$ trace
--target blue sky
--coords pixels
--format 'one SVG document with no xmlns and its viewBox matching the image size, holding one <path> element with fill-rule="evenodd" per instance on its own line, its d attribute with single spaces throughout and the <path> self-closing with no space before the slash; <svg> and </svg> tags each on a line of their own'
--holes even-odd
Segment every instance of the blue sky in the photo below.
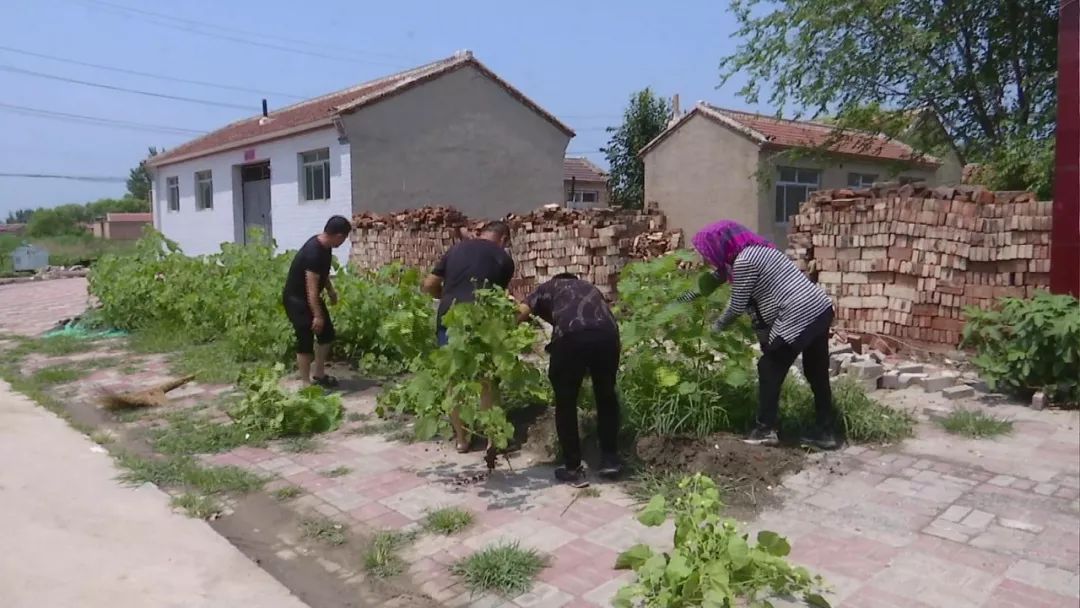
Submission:
<svg viewBox="0 0 1080 608">
<path fill-rule="evenodd" d="M 471 49 L 481 61 L 579 132 L 567 151 L 603 160 L 597 149 L 608 140 L 603 127 L 617 124 L 629 94 L 648 85 L 666 97 L 679 92 L 684 109 L 700 99 L 735 108 L 748 107 L 735 94 L 741 83 L 732 82 L 719 89 L 719 59 L 734 49 L 735 22 L 723 0 L 689 0 L 667 9 L 661 3 L 626 0 L 525 2 L 348 1 L 301 2 L 278 0 L 174 0 L 168 3 L 131 0 L 7 0 L 0 26 L 0 47 L 178 78 L 294 94 L 303 97 L 318 95 L 449 55 L 460 49 Z M 208 131 L 232 120 L 257 113 L 262 95 L 152 79 L 64 63 L 0 49 L 0 173 L 42 173 L 121 177 L 145 155 L 147 146 L 172 147 L 193 136 L 99 127 L 13 113 L 5 105 Z M 124 184 L 0 177 L 0 222 L 10 209 L 86 201 L 124 193 Z M 215 107 L 99 89 L 12 72 L 11 68 L 141 90 L 247 106 L 251 109 Z M 243 45 L 225 38 L 255 39 L 328 57 Z M 167 20 L 133 14 L 113 7 L 121 6 L 170 15 Z M 295 99 L 269 94 L 271 108 L 286 105 Z"/>
</svg>

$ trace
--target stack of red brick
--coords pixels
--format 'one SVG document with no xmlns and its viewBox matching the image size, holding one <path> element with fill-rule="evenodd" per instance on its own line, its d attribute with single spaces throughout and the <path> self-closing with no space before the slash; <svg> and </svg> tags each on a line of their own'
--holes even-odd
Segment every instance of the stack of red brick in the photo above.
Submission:
<svg viewBox="0 0 1080 608">
<path fill-rule="evenodd" d="M 678 248 L 681 244 L 681 232 L 667 232 L 665 217 L 653 208 L 640 212 L 626 212 L 608 209 L 588 210 L 571 210 L 555 206 L 547 206 L 525 215 L 510 215 L 503 219 L 511 226 L 512 254 L 517 265 L 511 291 L 519 296 L 560 272 L 571 272 L 592 282 L 606 294 L 612 296 L 619 271 L 631 260 L 652 257 Z M 375 268 L 391 262 L 400 262 L 413 267 L 431 268 L 448 248 L 458 241 L 475 235 L 487 221 L 473 221 L 451 208 L 425 208 L 388 215 L 361 214 L 354 217 L 351 261 L 359 268 Z"/>
<path fill-rule="evenodd" d="M 992 192 L 977 186 L 927 188 L 911 185 L 884 184 L 867 190 L 836 190 L 815 192 L 793 220 L 788 253 L 825 288 L 837 303 L 837 326 L 852 331 L 919 341 L 958 345 L 964 325 L 963 309 L 969 306 L 988 307 L 1000 296 L 1025 297 L 1048 285 L 1051 202 L 1037 202 L 1030 192 Z"/>
</svg>

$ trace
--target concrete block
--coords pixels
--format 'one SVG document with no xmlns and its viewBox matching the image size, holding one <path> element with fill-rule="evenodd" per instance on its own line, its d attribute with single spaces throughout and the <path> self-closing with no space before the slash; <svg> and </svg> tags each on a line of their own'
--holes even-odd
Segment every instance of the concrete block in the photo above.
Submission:
<svg viewBox="0 0 1080 608">
<path fill-rule="evenodd" d="M 906 374 L 921 374 L 925 372 L 925 367 L 921 364 L 902 364 L 896 368 L 899 373 Z"/>
<path fill-rule="evenodd" d="M 900 388 L 906 388 L 913 385 L 919 384 L 930 375 L 923 373 L 900 373 L 899 378 Z"/>
<path fill-rule="evenodd" d="M 920 382 L 920 383 L 926 392 L 938 392 L 950 387 L 954 386 L 956 382 L 956 378 L 952 376 L 939 375 L 925 377 Z"/>
<path fill-rule="evenodd" d="M 871 379 L 875 381 L 884 374 L 884 367 L 876 362 L 870 361 L 862 361 L 850 365 L 850 372 L 858 378 L 864 380 L 869 380 Z"/>
<path fill-rule="evenodd" d="M 972 397 L 975 393 L 975 390 L 969 386 L 964 385 L 960 386 L 952 386 L 942 390 L 942 395 L 949 400 L 954 400 Z"/>
<path fill-rule="evenodd" d="M 1046 394 L 1040 391 L 1035 393 L 1032 397 L 1031 404 L 1031 408 L 1035 410 L 1043 410 L 1047 404 Z"/>
<path fill-rule="evenodd" d="M 897 371 L 891 371 L 884 374 L 880 380 L 880 385 L 881 389 L 894 390 L 901 388 L 900 375 Z"/>
<path fill-rule="evenodd" d="M 835 376 L 840 373 L 843 362 L 840 358 L 834 356 L 830 358 L 830 374 Z"/>
</svg>

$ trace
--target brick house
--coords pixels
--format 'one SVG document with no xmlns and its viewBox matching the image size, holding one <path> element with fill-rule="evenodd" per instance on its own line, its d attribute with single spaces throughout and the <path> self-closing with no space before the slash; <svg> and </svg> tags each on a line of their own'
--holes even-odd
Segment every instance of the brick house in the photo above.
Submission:
<svg viewBox="0 0 1080 608">
<path fill-rule="evenodd" d="M 608 175 L 585 157 L 565 157 L 564 162 L 563 182 L 566 205 L 572 208 L 585 208 L 604 207 L 608 206 Z"/>
<path fill-rule="evenodd" d="M 673 120 L 669 127 L 639 152 L 645 167 L 645 201 L 656 202 L 668 217 L 670 227 L 683 229 L 689 236 L 707 224 L 720 219 L 733 219 L 779 243 L 785 243 L 789 219 L 811 192 L 821 189 L 866 187 L 877 180 L 924 181 L 936 186 L 941 160 L 917 155 L 905 144 L 866 132 L 847 132 L 838 138 L 833 128 L 822 123 L 788 120 L 719 108 L 700 102 L 689 112 Z M 826 149 L 828 154 L 809 156 L 794 152 L 808 148 Z"/>
<path fill-rule="evenodd" d="M 437 204 L 453 205 L 471 217 L 496 217 L 562 201 L 563 157 L 573 131 L 465 51 L 439 61 L 276 110 L 241 120 L 146 160 L 153 174 L 153 213 L 155 226 L 191 254 L 211 253 L 223 242 L 244 242 L 253 227 L 271 235 L 282 249 L 297 248 L 333 214 L 349 216 L 360 211 L 386 212 Z M 348 259 L 348 245 L 337 252 L 341 260 Z"/>
<path fill-rule="evenodd" d="M 91 230 L 94 236 L 100 238 L 108 240 L 136 240 L 142 236 L 144 227 L 152 224 L 154 216 L 150 213 L 109 213 L 91 223 Z"/>
</svg>

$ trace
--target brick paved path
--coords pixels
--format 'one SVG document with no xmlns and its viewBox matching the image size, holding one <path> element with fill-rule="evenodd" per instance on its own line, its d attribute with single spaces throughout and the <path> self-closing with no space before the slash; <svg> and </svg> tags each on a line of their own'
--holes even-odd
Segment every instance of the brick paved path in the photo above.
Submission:
<svg viewBox="0 0 1080 608">
<path fill-rule="evenodd" d="M 782 506 L 765 511 L 748 525 L 752 529 L 771 529 L 790 537 L 794 560 L 824 575 L 833 588 L 833 606 L 857 608 L 1027 608 L 1074 607 L 1080 604 L 1080 414 L 1000 405 L 990 411 L 1016 420 L 1012 437 L 970 441 L 945 434 L 925 418 L 953 407 L 987 407 L 975 402 L 950 402 L 912 390 L 876 394 L 886 401 L 918 406 L 922 421 L 916 438 L 894 448 L 873 449 L 857 446 L 823 458 L 779 488 Z M 289 504 L 300 510 L 319 512 L 369 534 L 374 528 L 413 528 L 428 510 L 457 504 L 476 512 L 477 523 L 461 535 L 449 538 L 424 535 L 405 552 L 416 587 L 448 606 L 569 607 L 602 606 L 631 575 L 610 569 L 617 552 L 639 542 L 670 547 L 671 527 L 648 529 L 635 522 L 632 503 L 617 485 L 600 485 L 601 496 L 575 498 L 573 490 L 551 483 L 552 467 L 531 463 L 525 455 L 514 459 L 512 472 L 503 460 L 490 480 L 460 487 L 454 479 L 483 470 L 479 455 L 459 455 L 435 443 L 406 444 L 350 431 L 364 423 L 352 423 L 325 437 L 318 453 L 293 454 L 273 445 L 265 449 L 248 447 L 208 458 L 211 462 L 236 465 L 281 477 L 269 489 L 292 483 L 308 492 Z M 499 540 L 513 540 L 551 555 L 552 561 L 531 592 L 517 598 L 472 597 L 448 572 L 447 563 Z M 99 385 L 140 388 L 161 381 L 168 373 L 159 357 L 150 359 L 139 374 L 126 375 L 114 370 L 99 371 L 73 389 L 73 398 L 93 399 Z M 225 388 L 190 385 L 173 395 L 180 405 L 207 401 Z M 345 398 L 347 411 L 370 415 L 374 407 L 374 391 Z M 353 471 L 339 478 L 322 474 L 341 465 Z M 46 363 L 35 358 L 29 368 Z M 797 605 L 778 600 L 776 606 Z"/>
<path fill-rule="evenodd" d="M 82 313 L 86 308 L 88 299 L 87 290 L 87 282 L 85 278 L 61 279 L 14 283 L 0 286 L 0 332 L 28 336 L 35 336 L 50 329 L 59 321 Z"/>
</svg>

